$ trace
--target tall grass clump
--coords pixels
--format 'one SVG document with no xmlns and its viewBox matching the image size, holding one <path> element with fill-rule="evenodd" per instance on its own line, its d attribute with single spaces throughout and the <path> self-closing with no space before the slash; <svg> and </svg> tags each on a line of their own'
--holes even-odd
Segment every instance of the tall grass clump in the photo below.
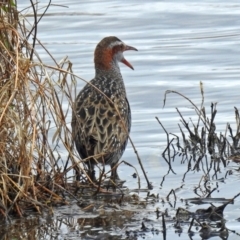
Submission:
<svg viewBox="0 0 240 240">
<path fill-rule="evenodd" d="M 42 46 L 37 37 L 37 27 L 39 20 L 34 3 L 31 7 L 34 21 L 32 25 L 17 11 L 17 0 L 8 0 L 0 3 L 0 122 L 0 215 L 7 219 L 10 213 L 23 216 L 27 209 L 41 211 L 41 207 L 54 204 L 65 203 L 65 194 L 67 190 L 67 178 L 71 176 L 70 171 L 77 166 L 77 159 L 72 153 L 72 137 L 66 122 L 66 116 L 70 111 L 72 103 L 71 97 L 75 86 L 75 80 L 71 72 L 71 64 L 67 58 L 58 63 L 54 59 L 49 53 L 49 57 L 55 62 L 54 66 L 45 66 L 35 51 L 35 45 Z M 62 159 L 63 148 L 68 155 Z M 65 103 L 63 112 L 63 100 Z"/>
</svg>

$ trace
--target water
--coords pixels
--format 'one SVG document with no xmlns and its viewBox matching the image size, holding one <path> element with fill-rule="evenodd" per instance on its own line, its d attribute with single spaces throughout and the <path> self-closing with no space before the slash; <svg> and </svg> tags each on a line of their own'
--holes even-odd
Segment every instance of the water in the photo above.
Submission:
<svg viewBox="0 0 240 240">
<path fill-rule="evenodd" d="M 182 198 L 195 197 L 190 189 L 199 182 L 200 176 L 204 173 L 189 174 L 183 183 L 182 179 L 187 167 L 180 164 L 180 160 L 174 162 L 174 169 L 177 174 L 169 173 L 160 191 L 160 183 L 167 170 L 167 165 L 161 156 L 163 150 L 166 146 L 166 135 L 154 117 L 159 117 L 165 128 L 171 133 L 179 133 L 178 124 L 180 118 L 174 108 L 178 107 L 187 119 L 195 115 L 189 103 L 178 95 L 172 94 L 167 95 L 166 105 L 163 109 L 164 94 L 166 90 L 175 90 L 187 96 L 200 107 L 201 99 L 199 81 L 203 81 L 205 94 L 205 105 L 209 114 L 211 102 L 217 102 L 218 113 L 216 123 L 219 132 L 224 132 L 227 121 L 235 128 L 234 106 L 239 107 L 240 97 L 239 93 L 240 85 L 240 50 L 239 46 L 240 38 L 240 5 L 239 1 L 186 1 L 139 1 L 135 0 L 129 1 L 102 1 L 90 0 L 86 1 L 60 0 L 50 7 L 38 26 L 38 38 L 58 61 L 67 55 L 73 64 L 73 69 L 76 74 L 88 80 L 94 77 L 93 52 L 96 45 L 104 36 L 115 35 L 129 45 L 137 48 L 139 52 L 125 52 L 125 58 L 135 67 L 134 71 L 121 64 L 121 70 L 125 83 L 132 112 L 132 126 L 131 137 L 140 155 L 150 180 L 154 187 L 153 192 L 165 196 L 172 189 L 185 185 L 178 193 Z M 239 177 L 236 176 L 225 181 L 229 184 L 221 184 L 219 192 L 214 192 L 211 197 L 223 197 L 230 198 L 238 193 Z M 123 164 L 119 169 L 120 178 L 126 179 L 126 185 L 131 188 L 137 187 L 136 180 L 131 177 L 133 170 Z M 230 215 L 229 223 L 232 228 L 239 231 L 235 219 L 238 217 L 231 213 L 233 209 L 240 206 L 237 198 L 235 205 L 227 207 L 226 215 Z M 134 152 L 129 144 L 123 159 L 138 167 Z M 43 61 L 47 64 L 54 64 L 42 48 L 38 44 L 37 49 Z M 22 0 L 18 5 L 19 10 L 23 9 L 30 5 L 29 1 Z M 38 13 L 42 13 L 48 2 L 43 0 L 38 5 L 39 9 Z M 29 20 L 33 22 L 31 9 L 25 12 Z M 80 90 L 85 83 L 79 80 L 78 89 Z M 68 118 L 70 123 L 71 116 L 69 114 Z M 143 180 L 142 187 L 146 186 Z M 141 170 L 137 167 L 141 176 Z"/>
</svg>

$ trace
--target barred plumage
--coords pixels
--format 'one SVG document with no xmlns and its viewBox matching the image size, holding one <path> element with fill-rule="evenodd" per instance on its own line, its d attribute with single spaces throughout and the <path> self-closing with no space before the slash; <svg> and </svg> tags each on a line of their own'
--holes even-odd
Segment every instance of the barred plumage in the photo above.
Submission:
<svg viewBox="0 0 240 240">
<path fill-rule="evenodd" d="M 118 64 L 118 61 L 125 63 L 128 66 L 133 69 L 131 65 L 125 60 L 122 53 L 126 50 L 136 50 L 135 48 L 125 45 L 122 41 L 115 37 L 106 37 L 97 45 L 94 58 L 96 73 L 95 78 L 93 79 L 81 90 L 76 99 L 73 110 L 72 121 L 73 139 L 80 156 L 83 159 L 88 157 L 92 157 L 87 161 L 90 177 L 94 180 L 94 166 L 96 163 L 109 164 L 112 169 L 112 178 L 117 179 L 118 175 L 116 171 L 113 167 L 117 164 L 123 153 L 126 147 L 131 125 L 131 114 L 130 107 L 128 102 L 125 88 Z"/>
</svg>

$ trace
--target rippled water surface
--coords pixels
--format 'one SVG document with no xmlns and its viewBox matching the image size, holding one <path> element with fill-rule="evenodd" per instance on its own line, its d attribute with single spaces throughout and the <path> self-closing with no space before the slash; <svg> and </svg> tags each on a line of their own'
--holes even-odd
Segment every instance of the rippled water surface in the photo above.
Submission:
<svg viewBox="0 0 240 240">
<path fill-rule="evenodd" d="M 205 96 L 205 105 L 209 114 L 211 102 L 217 102 L 218 112 L 216 122 L 218 131 L 224 132 L 228 121 L 235 128 L 234 106 L 240 107 L 240 17 L 240 1 L 225 1 L 195 1 L 189 0 L 177 1 L 139 1 L 135 0 L 127 1 L 103 1 L 91 0 L 85 1 L 59 0 L 54 1 L 38 26 L 38 38 L 58 61 L 67 55 L 73 64 L 73 69 L 76 74 L 87 80 L 94 78 L 93 52 L 97 43 L 105 36 L 115 35 L 127 44 L 137 48 L 139 52 L 126 52 L 125 57 L 135 68 L 134 72 L 124 65 L 120 65 L 132 111 L 132 126 L 131 137 L 140 155 L 150 180 L 154 187 L 153 192 L 165 195 L 171 190 L 183 186 L 179 193 L 182 198 L 189 197 L 197 197 L 189 190 L 198 183 L 202 173 L 188 174 L 184 183 L 182 179 L 187 167 L 180 164 L 180 159 L 175 159 L 174 168 L 176 175 L 170 172 L 160 190 L 160 182 L 168 169 L 167 165 L 161 155 L 166 145 L 166 136 L 163 130 L 155 118 L 157 116 L 168 131 L 174 133 L 179 133 L 179 117 L 174 108 L 178 107 L 187 119 L 191 118 L 196 119 L 194 112 L 189 103 L 178 95 L 172 94 L 167 95 L 166 105 L 163 109 L 164 94 L 166 90 L 174 90 L 180 92 L 188 97 L 196 104 L 200 106 L 201 98 L 199 82 L 203 81 Z M 219 190 L 213 193 L 211 197 L 222 197 L 231 198 L 239 192 L 239 177 L 235 176 L 231 179 L 227 179 L 228 184 L 220 183 Z M 126 185 L 131 188 L 137 187 L 136 180 L 132 178 L 132 169 L 123 165 L 119 169 L 120 178 L 126 179 Z M 240 207 L 238 198 L 236 204 L 228 207 L 225 214 L 231 214 L 227 226 L 240 231 L 235 220 L 238 216 L 231 215 L 232 210 Z M 134 165 L 138 166 L 137 160 L 130 144 L 122 158 Z M 53 65 L 54 64 L 41 47 L 37 46 L 38 52 L 45 63 Z M 28 0 L 21 0 L 18 4 L 19 11 L 31 5 Z M 42 12 L 48 3 L 48 1 L 41 0 L 38 5 L 39 9 L 38 14 Z M 29 22 L 33 22 L 31 8 L 22 12 L 28 15 Z M 79 80 L 78 89 L 80 90 L 85 83 Z M 142 177 L 141 170 L 137 169 Z M 142 181 L 143 188 L 146 182 Z"/>
</svg>

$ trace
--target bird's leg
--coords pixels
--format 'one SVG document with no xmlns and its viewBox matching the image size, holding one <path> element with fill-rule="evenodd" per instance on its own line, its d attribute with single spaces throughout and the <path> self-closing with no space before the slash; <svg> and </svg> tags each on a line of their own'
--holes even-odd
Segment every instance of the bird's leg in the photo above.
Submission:
<svg viewBox="0 0 240 240">
<path fill-rule="evenodd" d="M 88 169 L 87 175 L 88 173 L 88 175 L 92 181 L 96 181 L 95 175 L 94 164 L 91 163 L 91 161 L 88 161 L 87 163 Z"/>
<path fill-rule="evenodd" d="M 76 165 L 74 168 L 76 177 L 76 181 L 80 181 L 82 175 L 82 171 L 80 170 L 79 166 Z"/>
<path fill-rule="evenodd" d="M 119 176 L 118 176 L 116 164 L 115 163 L 110 165 L 111 167 L 111 178 L 113 181 L 120 180 Z"/>
</svg>

